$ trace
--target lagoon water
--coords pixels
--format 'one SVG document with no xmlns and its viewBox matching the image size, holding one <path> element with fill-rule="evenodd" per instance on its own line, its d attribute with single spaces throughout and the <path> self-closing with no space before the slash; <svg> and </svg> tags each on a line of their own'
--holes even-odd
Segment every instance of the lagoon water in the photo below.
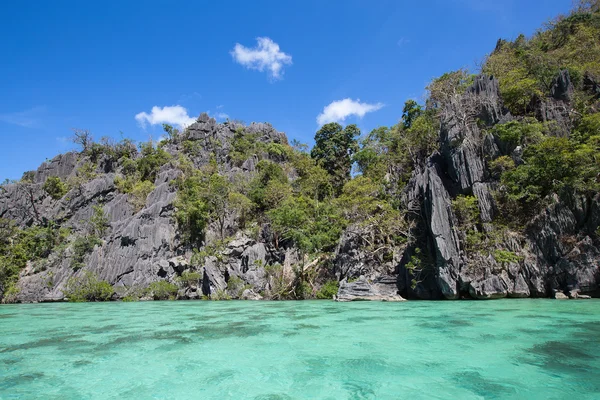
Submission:
<svg viewBox="0 0 600 400">
<path fill-rule="evenodd" d="M 600 300 L 563 301 L 522 299 L 479 302 L 335 303 L 327 301 L 281 302 L 167 302 L 9 305 L 0 307 L 0 399 L 340 399 L 600 399 Z"/>
</svg>

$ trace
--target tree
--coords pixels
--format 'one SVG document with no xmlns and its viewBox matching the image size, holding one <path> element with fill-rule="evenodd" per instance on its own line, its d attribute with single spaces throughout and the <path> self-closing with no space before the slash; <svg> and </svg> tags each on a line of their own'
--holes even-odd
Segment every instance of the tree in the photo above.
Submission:
<svg viewBox="0 0 600 400">
<path fill-rule="evenodd" d="M 403 109 L 402 122 L 405 129 L 409 129 L 411 127 L 414 120 L 421 115 L 422 111 L 422 107 L 415 102 L 417 101 L 411 100 L 406 101 Z"/>
<path fill-rule="evenodd" d="M 209 217 L 210 218 L 217 221 L 221 239 L 224 239 L 224 229 L 228 214 L 231 185 L 227 178 L 217 173 L 211 176 L 208 183 L 208 189 L 204 196 L 205 201 L 208 207 Z"/>
<path fill-rule="evenodd" d="M 93 142 L 93 138 L 89 130 L 77 129 L 73 129 L 74 135 L 72 140 L 76 144 L 81 146 L 83 152 L 86 152 L 90 147 Z"/>
<path fill-rule="evenodd" d="M 344 128 L 338 123 L 330 123 L 323 126 L 315 135 L 315 146 L 311 152 L 311 157 L 317 161 L 331 176 L 332 184 L 336 192 L 339 193 L 344 185 L 350 178 L 352 163 L 352 156 L 358 149 L 357 137 L 360 136 L 360 131 L 356 125 L 349 125 Z"/>
<path fill-rule="evenodd" d="M 177 140 L 180 134 L 179 130 L 168 124 L 164 123 L 165 124 L 162 124 L 163 129 L 167 136 L 167 140 L 173 142 Z"/>
</svg>

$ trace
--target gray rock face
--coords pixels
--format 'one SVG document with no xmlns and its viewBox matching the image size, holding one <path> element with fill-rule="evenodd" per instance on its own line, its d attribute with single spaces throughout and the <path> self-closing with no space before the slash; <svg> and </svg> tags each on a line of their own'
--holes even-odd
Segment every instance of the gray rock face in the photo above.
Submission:
<svg viewBox="0 0 600 400">
<path fill-rule="evenodd" d="M 508 292 L 506 287 L 499 277 L 494 275 L 484 280 L 470 283 L 469 292 L 472 297 L 476 299 L 493 299 L 504 298 L 508 296 Z"/>
<path fill-rule="evenodd" d="M 252 300 L 256 301 L 264 299 L 263 298 L 263 297 L 256 293 L 251 289 L 245 289 L 242 294 L 241 297 L 242 300 Z"/>
<path fill-rule="evenodd" d="M 451 100 L 442 114 L 440 133 L 441 153 L 430 156 L 425 166 L 415 171 L 404 192 L 403 201 L 414 217 L 416 244 L 409 247 L 399 266 L 398 285 L 401 294 L 424 299 L 436 298 L 438 291 L 445 299 L 455 299 L 461 296 L 483 299 L 510 297 L 545 297 L 551 295 L 550 288 L 562 288 L 577 287 L 587 294 L 599 292 L 600 274 L 600 254 L 598 245 L 589 233 L 595 231 L 600 224 L 600 195 L 590 198 L 558 199 L 542 213 L 532 220 L 525 235 L 504 237 L 498 248 L 489 248 L 487 257 L 467 253 L 456 227 L 451 201 L 458 194 L 472 195 L 477 198 L 482 222 L 485 230 L 494 230 L 492 223 L 498 211 L 493 194 L 499 185 L 487 170 L 487 162 L 508 151 L 517 164 L 521 163 L 522 149 L 507 150 L 492 137 L 483 133 L 479 126 L 507 122 L 513 117 L 503 109 L 496 80 L 481 76 L 462 96 Z M 542 99 L 537 111 L 539 120 L 552 122 L 557 135 L 568 135 L 571 128 L 569 113 L 569 102 L 572 98 L 573 89 L 568 72 L 564 71 L 555 79 L 551 98 Z M 494 251 L 499 249 L 519 255 L 520 261 L 502 265 L 494 259 Z M 422 253 L 421 262 L 427 264 L 419 274 L 406 269 L 417 247 Z"/>
<path fill-rule="evenodd" d="M 16 300 L 21 302 L 44 301 L 61 301 L 64 297 L 63 291 L 70 278 L 91 271 L 114 286 L 117 298 L 144 288 L 153 282 L 165 280 L 176 284 L 180 275 L 188 269 L 203 272 L 202 282 L 179 290 L 178 297 L 184 299 L 195 299 L 205 295 L 210 296 L 220 291 L 226 291 L 230 277 L 239 277 L 244 285 L 251 285 L 254 295 L 269 288 L 264 266 L 284 259 L 286 255 L 272 252 L 265 243 L 240 235 L 226 246 L 219 258 L 208 256 L 202 266 L 191 266 L 191 250 L 183 246 L 173 214 L 177 188 L 170 183 L 182 173 L 169 163 L 161 168 L 155 181 L 155 188 L 148 196 L 142 210 L 136 210 L 129 195 L 119 193 L 114 183 L 115 173 L 98 173 L 98 177 L 72 190 L 60 200 L 53 200 L 41 187 L 48 177 L 57 176 L 64 180 L 75 175 L 77 168 L 89 160 L 82 154 L 66 153 L 42 165 L 33 175 L 33 182 L 4 185 L 0 190 L 0 217 L 12 219 L 21 226 L 46 221 L 59 221 L 62 226 L 71 228 L 74 234 L 83 235 L 89 227 L 88 219 L 93 215 L 93 206 L 101 206 L 110 225 L 102 238 L 102 244 L 85 257 L 85 267 L 77 272 L 71 267 L 70 248 L 63 254 L 52 255 L 41 270 L 33 267 L 24 270 L 18 284 L 20 292 Z M 219 124 L 205 114 L 186 131 L 189 139 L 199 144 L 200 151 L 193 161 L 198 166 L 209 161 L 211 151 L 216 151 L 227 173 L 231 166 L 227 161 L 230 140 L 241 125 L 233 123 Z M 286 142 L 285 135 L 267 124 L 251 124 L 245 131 L 259 136 L 260 141 Z M 181 150 L 179 143 L 166 145 L 165 149 L 175 155 Z M 226 230 L 235 232 L 235 228 L 228 226 Z M 209 231 L 209 236 L 217 236 Z"/>
<path fill-rule="evenodd" d="M 401 296 L 397 294 L 396 279 L 395 277 L 390 278 L 386 277 L 381 277 L 378 281 L 370 282 L 363 276 L 362 276 L 355 281 L 349 282 L 345 280 L 340 282 L 340 286 L 335 300 L 339 302 L 358 301 L 393 301 L 391 302 L 406 301 Z"/>
</svg>

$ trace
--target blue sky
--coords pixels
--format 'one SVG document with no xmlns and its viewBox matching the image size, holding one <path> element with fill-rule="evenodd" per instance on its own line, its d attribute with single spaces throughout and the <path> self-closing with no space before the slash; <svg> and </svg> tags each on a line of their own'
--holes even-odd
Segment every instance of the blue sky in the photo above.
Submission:
<svg viewBox="0 0 600 400">
<path fill-rule="evenodd" d="M 570 9 L 571 0 L 461 0 L 387 1 L 372 0 L 238 1 L 0 1 L 0 15 L 4 16 L 0 29 L 0 180 L 20 178 L 24 171 L 34 169 L 43 161 L 71 148 L 71 128 L 89 129 L 98 140 L 101 136 L 121 137 L 121 133 L 137 141 L 160 137 L 162 119 L 183 123 L 205 111 L 216 117 L 271 123 L 290 137 L 310 144 L 320 122 L 338 120 L 344 123 L 357 123 L 364 133 L 378 126 L 397 123 L 405 99 L 422 100 L 427 82 L 445 72 L 463 67 L 473 68 L 493 49 L 498 38 L 514 39 L 519 33 L 532 34 L 547 20 Z"/>
</svg>

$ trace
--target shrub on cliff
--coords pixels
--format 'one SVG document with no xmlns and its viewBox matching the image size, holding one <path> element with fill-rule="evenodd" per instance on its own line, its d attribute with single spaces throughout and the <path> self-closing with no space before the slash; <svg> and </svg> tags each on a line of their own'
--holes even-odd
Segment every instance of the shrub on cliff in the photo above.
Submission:
<svg viewBox="0 0 600 400">
<path fill-rule="evenodd" d="M 43 190 L 54 199 L 57 200 L 61 199 L 67 192 L 68 190 L 67 186 L 60 178 L 55 176 L 52 176 L 47 178 L 43 186 Z"/>
<path fill-rule="evenodd" d="M 155 300 L 174 300 L 177 294 L 178 288 L 176 285 L 166 281 L 157 281 L 151 283 L 148 287 L 146 291 L 147 295 L 151 296 Z"/>
<path fill-rule="evenodd" d="M 63 293 L 71 302 L 86 302 L 109 301 L 114 291 L 113 287 L 108 282 L 99 280 L 97 276 L 92 271 L 86 271 L 78 276 L 72 277 L 68 280 Z"/>
</svg>

